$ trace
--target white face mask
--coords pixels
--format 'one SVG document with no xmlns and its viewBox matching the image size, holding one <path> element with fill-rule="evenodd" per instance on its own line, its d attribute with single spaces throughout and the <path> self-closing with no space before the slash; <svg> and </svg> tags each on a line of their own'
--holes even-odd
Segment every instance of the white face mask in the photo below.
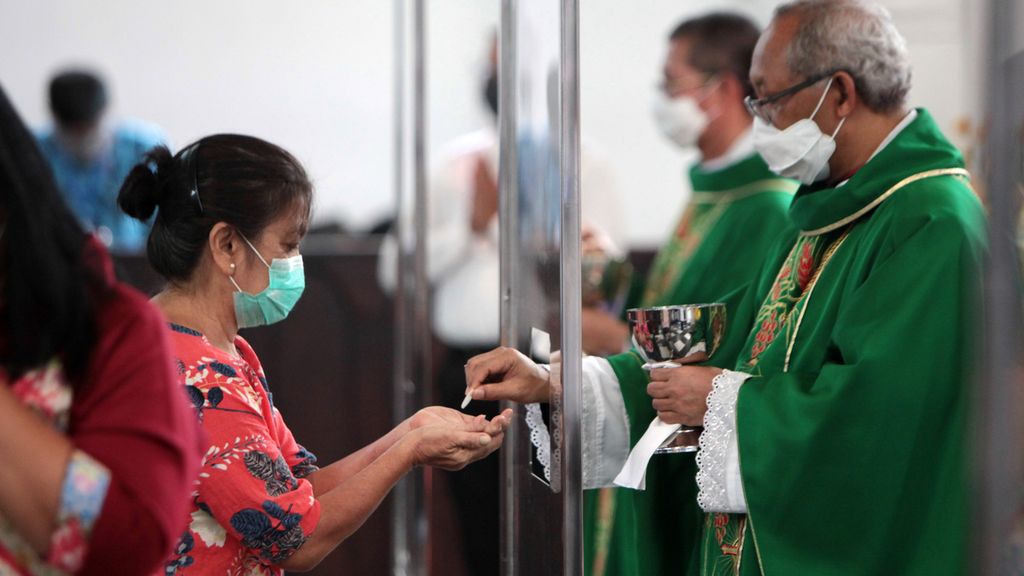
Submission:
<svg viewBox="0 0 1024 576">
<path fill-rule="evenodd" d="M 653 113 L 658 127 L 667 138 L 681 148 L 690 148 L 694 147 L 710 120 L 707 115 L 700 107 L 696 98 L 692 96 L 686 96 L 671 98 L 663 94 L 659 94 L 653 104 Z"/>
<path fill-rule="evenodd" d="M 795 179 L 806 185 L 827 179 L 830 173 L 828 161 L 835 151 L 836 146 L 834 138 L 845 122 L 845 117 L 841 120 L 831 136 L 824 134 L 813 120 L 824 101 L 832 82 L 831 77 L 823 93 L 810 117 L 799 120 L 784 130 L 780 130 L 773 125 L 755 117 L 753 127 L 754 146 L 772 171 L 784 177 Z"/>
</svg>

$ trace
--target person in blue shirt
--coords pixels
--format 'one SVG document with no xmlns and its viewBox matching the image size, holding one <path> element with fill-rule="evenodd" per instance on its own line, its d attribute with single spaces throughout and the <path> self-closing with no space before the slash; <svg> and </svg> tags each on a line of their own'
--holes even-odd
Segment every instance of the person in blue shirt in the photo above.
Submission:
<svg viewBox="0 0 1024 576">
<path fill-rule="evenodd" d="M 85 228 L 91 231 L 109 248 L 117 252 L 133 252 L 143 250 L 148 231 L 146 225 L 129 218 L 118 209 L 116 199 L 122 183 L 129 172 L 150 148 L 167 143 L 163 133 L 157 126 L 135 120 L 106 121 L 105 114 L 108 102 L 108 93 L 102 80 L 95 73 L 79 70 L 69 70 L 54 75 L 49 86 L 49 102 L 54 121 L 53 126 L 38 134 L 39 144 L 52 169 L 66 201 Z"/>
</svg>

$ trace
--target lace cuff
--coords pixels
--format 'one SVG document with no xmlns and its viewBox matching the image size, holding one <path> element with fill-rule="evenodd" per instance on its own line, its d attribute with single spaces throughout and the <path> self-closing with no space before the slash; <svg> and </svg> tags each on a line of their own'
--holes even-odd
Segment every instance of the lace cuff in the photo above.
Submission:
<svg viewBox="0 0 1024 576">
<path fill-rule="evenodd" d="M 529 430 L 529 435 L 530 441 L 534 448 L 537 460 L 543 467 L 543 474 L 546 481 L 550 484 L 551 478 L 551 452 L 550 448 L 551 444 L 550 433 L 544 419 L 538 403 L 532 403 L 525 406 L 525 420 Z"/>
<path fill-rule="evenodd" d="M 749 374 L 725 370 L 713 379 L 712 390 L 707 399 L 708 409 L 704 418 L 704 429 L 699 440 L 699 450 L 695 459 L 698 467 L 696 478 L 699 490 L 697 500 L 701 508 L 707 512 L 746 513 L 746 505 L 739 468 L 738 445 L 735 432 L 736 427 L 735 410 L 740 386 L 749 378 Z"/>
<path fill-rule="evenodd" d="M 604 358 L 586 357 L 583 362 L 581 426 L 582 458 L 582 480 L 584 489 L 612 486 L 613 478 L 623 465 L 629 452 L 629 422 L 619 384 L 611 365 Z M 538 404 L 527 404 L 526 409 L 526 418 L 531 444 L 535 447 L 537 460 L 543 467 L 545 479 L 550 482 L 552 461 L 558 454 L 552 454 L 550 432 L 544 421 Z"/>
<path fill-rule="evenodd" d="M 85 453 L 75 450 L 68 463 L 61 492 L 60 507 L 57 518 L 57 527 L 51 538 L 49 553 L 45 562 L 63 572 L 74 573 L 80 569 L 85 558 L 92 529 L 102 509 L 110 482 L 110 472 L 106 467 Z"/>
</svg>

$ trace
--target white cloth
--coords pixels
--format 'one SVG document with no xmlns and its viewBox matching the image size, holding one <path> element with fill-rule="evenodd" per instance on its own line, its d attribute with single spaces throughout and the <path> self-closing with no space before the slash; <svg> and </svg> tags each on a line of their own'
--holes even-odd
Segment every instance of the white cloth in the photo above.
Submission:
<svg viewBox="0 0 1024 576">
<path fill-rule="evenodd" d="M 736 435 L 736 424 L 735 409 L 741 385 L 749 378 L 749 374 L 725 370 L 713 379 L 712 390 L 707 399 L 708 409 L 704 418 L 704 428 L 699 440 L 699 448 L 696 458 L 698 468 L 696 479 L 699 488 L 697 500 L 702 509 L 708 512 L 746 513 L 746 504 L 740 472 L 738 441 Z"/>
<path fill-rule="evenodd" d="M 631 451 L 624 465 L 614 481 L 617 486 L 638 490 L 645 490 L 646 471 L 649 462 L 659 447 L 674 433 L 681 428 L 681 424 L 669 424 L 663 421 L 659 417 L 655 417 L 645 433 Z"/>
<path fill-rule="evenodd" d="M 475 173 L 479 157 L 484 157 L 493 176 L 498 177 L 498 138 L 494 130 L 489 128 L 461 137 L 443 150 L 429 186 L 427 245 L 427 276 L 433 287 L 433 329 L 440 339 L 450 346 L 467 347 L 495 345 L 499 341 L 500 319 L 500 272 L 498 218 L 493 218 L 485 234 L 474 234 L 469 224 L 473 205 Z M 608 165 L 584 150 L 581 156 L 581 207 L 583 224 L 596 229 L 617 246 L 623 246 L 625 231 L 624 207 Z M 378 267 L 378 281 L 389 292 L 393 291 L 396 281 L 397 242 L 390 234 L 382 245 Z"/>
</svg>

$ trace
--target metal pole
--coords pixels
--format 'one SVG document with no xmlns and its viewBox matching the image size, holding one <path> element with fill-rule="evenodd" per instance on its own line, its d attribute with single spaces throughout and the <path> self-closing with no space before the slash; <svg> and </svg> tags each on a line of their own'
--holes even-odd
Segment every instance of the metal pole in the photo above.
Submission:
<svg viewBox="0 0 1024 576">
<path fill-rule="evenodd" d="M 1018 191 L 1015 180 L 1021 145 L 1015 141 L 1013 131 L 1019 128 L 1021 109 L 1013 105 L 1020 96 L 1010 84 L 1016 78 L 1018 90 L 1024 82 L 1024 56 L 1010 60 L 1015 22 L 1024 15 L 1019 12 L 1020 3 L 1008 0 L 988 0 L 988 22 L 986 36 L 989 41 L 986 62 L 986 105 L 988 132 L 985 145 L 987 198 L 989 202 L 989 258 L 985 278 L 985 312 L 982 379 L 975 400 L 975 473 L 973 565 L 977 574 L 992 575 L 1015 573 L 1020 567 L 1003 566 L 1014 514 L 1020 505 L 1021 471 L 1021 303 L 1018 252 L 1014 242 L 1019 211 Z"/>
<path fill-rule="evenodd" d="M 426 231 L 425 120 L 425 26 L 423 0 L 395 0 L 395 68 L 394 123 L 395 184 L 397 200 L 397 283 L 395 307 L 394 420 L 399 423 L 425 404 L 430 377 L 429 288 L 426 277 L 425 247 Z M 392 573 L 396 576 L 420 576 L 426 573 L 427 519 L 423 469 L 417 469 L 401 480 L 394 490 L 392 504 Z M 411 36 L 411 44 L 405 40 Z"/>
<path fill-rule="evenodd" d="M 563 575 L 583 575 L 583 570 L 581 431 L 582 402 L 581 295 L 581 250 L 579 170 L 580 159 L 579 126 L 579 0 L 561 0 L 560 89 L 560 120 L 561 228 L 561 321 L 563 404 L 562 447 L 563 471 Z"/>
<path fill-rule="evenodd" d="M 393 420 L 398 421 L 403 416 L 408 369 L 408 354 L 407 281 L 407 204 L 404 181 L 405 143 L 405 0 L 394 0 L 394 27 L 395 43 L 393 129 L 394 183 L 396 202 L 395 233 L 397 248 L 396 269 L 396 287 L 394 299 L 394 327 L 393 402 Z M 409 560 L 409 549 L 408 534 L 404 527 L 408 525 L 408 512 L 409 484 L 403 481 L 398 484 L 393 491 L 391 505 L 392 575 L 400 576 L 406 573 Z"/>
<path fill-rule="evenodd" d="M 517 245 L 518 229 L 516 130 L 517 113 L 516 56 L 516 0 L 502 0 L 501 7 L 499 63 L 499 109 L 498 113 L 499 133 L 499 228 L 501 252 L 503 256 L 500 260 L 501 330 L 501 344 L 512 348 L 518 346 L 518 323 L 512 299 L 512 282 L 519 272 L 519 259 L 507 257 L 507 247 Z M 518 495 L 521 489 L 518 468 L 524 455 L 522 447 L 515 441 L 520 435 L 522 406 L 511 402 L 502 402 L 502 409 L 512 408 L 515 412 L 506 435 L 506 447 L 501 451 L 500 520 L 500 541 L 501 575 L 514 576 L 518 569 L 516 554 L 519 528 Z"/>
</svg>

